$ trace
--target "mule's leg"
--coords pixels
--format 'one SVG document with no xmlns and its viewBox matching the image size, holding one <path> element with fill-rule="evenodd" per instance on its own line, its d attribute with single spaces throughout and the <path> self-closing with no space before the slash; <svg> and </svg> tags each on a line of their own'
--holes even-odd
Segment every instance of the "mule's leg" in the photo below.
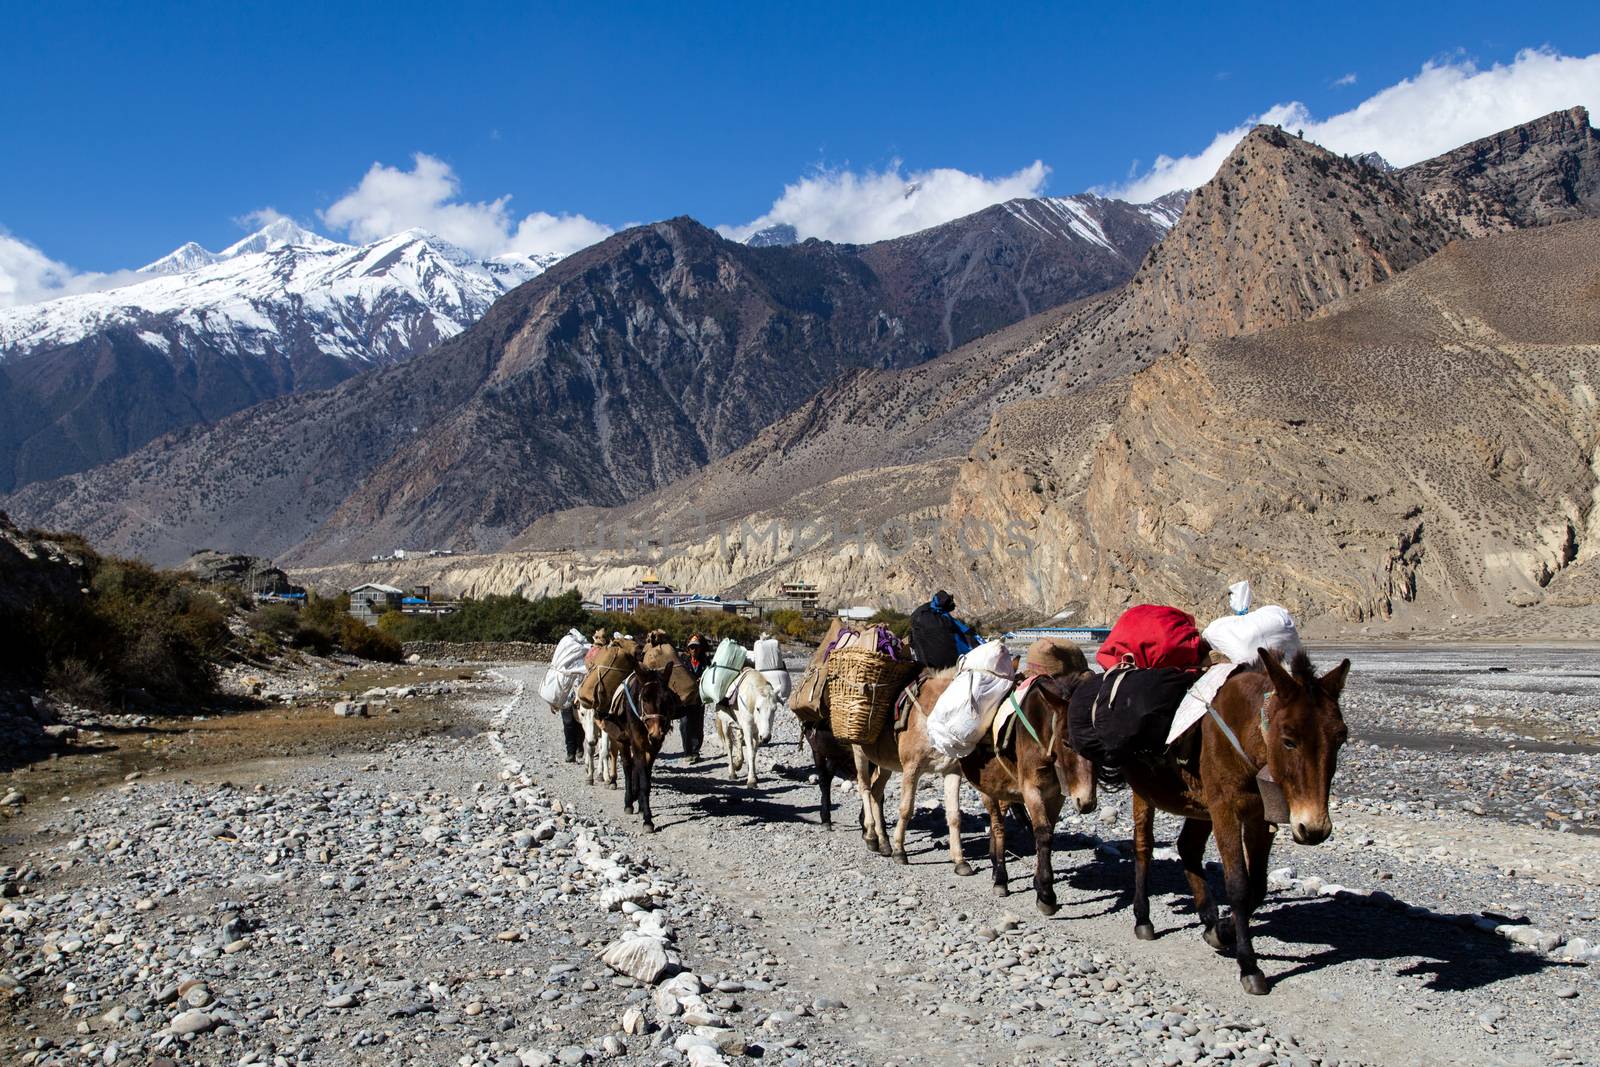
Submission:
<svg viewBox="0 0 1600 1067">
<path fill-rule="evenodd" d="M 1207 944 L 1219 951 L 1223 951 L 1231 941 L 1231 936 L 1218 923 L 1218 907 L 1211 893 L 1204 865 L 1205 846 L 1211 835 L 1211 824 L 1203 820 L 1185 818 L 1176 845 L 1203 929 L 1203 937 Z"/>
<path fill-rule="evenodd" d="M 943 776 L 944 780 L 944 797 L 943 804 L 949 838 L 949 850 L 955 873 L 959 876 L 970 876 L 976 872 L 965 859 L 961 837 L 960 790 L 962 779 L 959 773 L 948 773 Z"/>
<path fill-rule="evenodd" d="M 905 838 L 906 830 L 914 814 L 917 787 L 921 776 L 921 765 L 917 762 L 902 764 L 898 821 L 893 835 L 892 856 L 896 863 L 906 866 L 909 862 L 905 850 Z"/>
<path fill-rule="evenodd" d="M 1154 807 L 1136 791 L 1132 795 L 1131 810 L 1133 826 L 1134 874 L 1134 891 L 1133 910 L 1136 923 L 1135 930 L 1136 937 L 1142 940 L 1153 940 L 1156 935 L 1151 921 L 1148 894 L 1148 881 L 1153 849 Z"/>
<path fill-rule="evenodd" d="M 1243 839 L 1250 886 L 1249 911 L 1252 916 L 1260 908 L 1266 897 L 1270 853 L 1275 835 L 1273 828 L 1264 821 L 1251 821 L 1244 826 Z"/>
<path fill-rule="evenodd" d="M 594 785 L 597 759 L 597 742 L 596 737 L 597 727 L 592 714 L 589 710 L 585 709 L 579 712 L 582 718 L 583 740 L 583 754 L 587 784 Z"/>
<path fill-rule="evenodd" d="M 637 784 L 635 761 L 630 746 L 622 749 L 621 755 L 624 777 L 624 813 L 633 814 L 635 809 Z"/>
<path fill-rule="evenodd" d="M 808 726 L 803 729 L 804 739 L 811 749 L 819 788 L 820 816 L 820 824 L 829 831 L 833 829 L 831 813 L 831 793 L 833 778 L 833 769 L 825 751 L 823 742 L 816 730 Z"/>
<path fill-rule="evenodd" d="M 615 747 L 611 745 L 609 735 L 603 729 L 600 734 L 600 744 L 605 771 L 605 780 L 610 789 L 618 788 L 618 754 Z"/>
<path fill-rule="evenodd" d="M 647 750 L 637 762 L 638 781 L 636 788 L 643 829 L 648 833 L 654 833 L 656 829 L 653 818 L 650 802 L 650 793 L 655 755 Z"/>
<path fill-rule="evenodd" d="M 1255 995 L 1265 995 L 1268 991 L 1267 983 L 1256 961 L 1249 928 L 1250 906 L 1250 878 L 1246 860 L 1242 828 L 1238 816 L 1232 811 L 1214 812 L 1213 826 L 1222 863 L 1234 928 L 1234 948 L 1242 986 L 1246 992 Z"/>
<path fill-rule="evenodd" d="M 736 745 L 731 733 L 731 725 L 719 709 L 715 715 L 714 723 L 719 742 L 723 748 L 728 761 L 728 777 L 730 781 L 736 779 L 738 771 L 736 758 L 738 754 Z"/>
<path fill-rule="evenodd" d="M 872 795 L 877 846 L 876 851 L 887 857 L 892 855 L 891 839 L 886 827 L 885 810 L 885 797 L 887 784 L 891 777 L 892 772 L 887 768 L 879 766 L 874 769 L 869 789 Z"/>
<path fill-rule="evenodd" d="M 874 783 L 882 778 L 860 746 L 852 746 L 856 767 L 858 793 L 861 799 L 863 814 L 863 836 L 869 849 L 885 855 L 889 853 L 886 834 L 884 830 L 881 800 L 882 793 Z"/>
<path fill-rule="evenodd" d="M 753 712 L 742 706 L 739 713 L 742 745 L 745 755 L 746 786 L 751 788 L 755 787 L 757 783 L 756 751 L 758 740 Z"/>
<path fill-rule="evenodd" d="M 1005 822 L 1005 809 L 998 801 L 986 794 L 982 794 L 989 817 L 990 849 L 992 867 L 993 889 L 996 895 L 1005 897 L 1008 893 L 1008 878 L 1005 860 L 1006 841 Z"/>
<path fill-rule="evenodd" d="M 1023 802 L 1028 814 L 1036 850 L 1036 872 L 1034 878 L 1037 908 L 1046 916 L 1055 914 L 1058 909 L 1054 886 L 1051 849 L 1056 816 L 1060 814 L 1059 798 L 1054 806 L 1047 803 L 1036 782 L 1025 782 L 1022 788 Z"/>
</svg>

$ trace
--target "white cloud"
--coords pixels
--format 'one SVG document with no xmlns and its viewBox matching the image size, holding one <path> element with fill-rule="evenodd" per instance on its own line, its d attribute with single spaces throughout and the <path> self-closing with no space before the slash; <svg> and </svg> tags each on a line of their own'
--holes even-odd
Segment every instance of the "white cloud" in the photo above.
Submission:
<svg viewBox="0 0 1600 1067">
<path fill-rule="evenodd" d="M 1351 72 L 1343 75 L 1336 79 L 1332 83 L 1333 87 L 1340 88 L 1352 86 L 1356 84 L 1358 80 L 1357 73 Z"/>
<path fill-rule="evenodd" d="M 1150 170 L 1108 193 L 1137 201 L 1146 201 L 1175 189 L 1197 187 L 1210 179 L 1241 138 L 1257 123 L 1281 124 L 1334 152 L 1351 155 L 1375 150 L 1393 165 L 1402 166 L 1431 157 L 1471 141 L 1558 110 L 1581 105 L 1600 112 L 1600 52 L 1586 57 L 1571 57 L 1543 48 L 1522 50 L 1511 63 L 1481 69 L 1469 59 L 1426 63 L 1418 74 L 1376 93 L 1351 110 L 1318 121 L 1301 102 L 1278 104 L 1236 128 L 1217 135 L 1207 147 L 1196 154 L 1178 157 L 1160 156 Z"/>
<path fill-rule="evenodd" d="M 249 231 L 257 231 L 279 221 L 294 222 L 290 217 L 270 206 L 266 206 L 243 214 L 233 219 L 235 224 Z"/>
<path fill-rule="evenodd" d="M 366 243 L 412 227 L 427 230 L 483 258 L 508 252 L 570 254 L 611 234 L 611 228 L 580 215 L 551 215 L 540 211 L 515 221 L 509 209 L 510 196 L 480 202 L 460 201 L 460 182 L 450 165 L 420 151 L 413 156 L 413 168 L 409 171 L 374 163 L 357 186 L 319 214 L 328 226 L 345 231 L 355 241 Z"/>
<path fill-rule="evenodd" d="M 864 243 L 895 237 L 925 229 L 1012 198 L 1039 196 L 1050 169 L 1038 160 L 1013 174 L 992 179 L 949 167 L 904 173 L 898 159 L 883 170 L 860 173 L 841 169 L 824 169 L 789 184 L 767 213 L 743 226 L 723 226 L 718 229 L 733 240 L 744 240 L 757 231 L 779 223 L 792 224 L 801 239 L 812 237 L 839 242 Z"/>
<path fill-rule="evenodd" d="M 145 277 L 129 270 L 107 273 L 75 271 L 65 264 L 51 259 L 36 247 L 0 229 L 0 307 L 23 305 L 79 293 L 108 289 L 141 280 Z"/>
</svg>

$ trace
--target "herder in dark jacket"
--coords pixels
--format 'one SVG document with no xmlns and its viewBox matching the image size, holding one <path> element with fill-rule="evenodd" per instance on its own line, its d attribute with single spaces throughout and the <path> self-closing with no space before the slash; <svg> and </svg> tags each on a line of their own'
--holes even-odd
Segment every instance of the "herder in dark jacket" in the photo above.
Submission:
<svg viewBox="0 0 1600 1067">
<path fill-rule="evenodd" d="M 977 647 L 980 642 L 972 628 L 952 615 L 956 603 L 947 591 L 941 590 L 935 593 L 931 601 L 916 608 L 911 615 L 911 640 L 914 655 L 917 661 L 930 668 L 941 669 L 955 666 L 959 657 Z"/>
<path fill-rule="evenodd" d="M 685 755 L 692 761 L 698 760 L 703 742 L 704 708 L 697 697 L 683 708 L 684 713 L 679 722 L 680 739 Z M 687 643 L 684 659 L 692 676 L 698 680 L 710 664 L 710 654 L 705 641 L 699 634 L 694 634 Z"/>
</svg>

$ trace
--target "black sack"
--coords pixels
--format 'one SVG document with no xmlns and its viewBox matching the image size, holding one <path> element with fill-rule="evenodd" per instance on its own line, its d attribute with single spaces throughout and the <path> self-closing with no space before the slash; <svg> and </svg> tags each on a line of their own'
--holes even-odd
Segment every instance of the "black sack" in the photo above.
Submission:
<svg viewBox="0 0 1600 1067">
<path fill-rule="evenodd" d="M 932 669 L 942 669 L 956 666 L 959 656 L 956 639 L 955 626 L 950 616 L 941 614 L 933 609 L 932 604 L 924 603 L 912 612 L 910 621 L 912 651 L 918 662 Z"/>
<path fill-rule="evenodd" d="M 1093 763 L 1101 780 L 1115 785 L 1121 781 L 1121 768 L 1134 761 L 1159 758 L 1166 748 L 1165 740 L 1181 700 L 1199 676 L 1199 672 L 1170 668 L 1128 668 L 1116 669 L 1085 681 L 1074 690 L 1068 705 L 1069 742 L 1075 751 Z"/>
</svg>

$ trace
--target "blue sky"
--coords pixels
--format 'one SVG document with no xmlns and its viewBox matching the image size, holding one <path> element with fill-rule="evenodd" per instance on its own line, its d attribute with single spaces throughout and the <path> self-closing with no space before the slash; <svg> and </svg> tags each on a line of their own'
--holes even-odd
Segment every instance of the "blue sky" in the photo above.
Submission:
<svg viewBox="0 0 1600 1067">
<path fill-rule="evenodd" d="M 1298 101 L 1315 121 L 1342 113 L 1433 64 L 1458 75 L 1516 65 L 1522 49 L 1546 48 L 1546 57 L 1588 57 L 1600 50 L 1600 4 L 1089 5 L 807 4 L 610 5 L 606 4 L 28 4 L 5 0 L 0 96 L 7 104 L 0 172 L 0 229 L 78 271 L 134 267 L 191 238 L 215 250 L 245 233 L 239 219 L 268 207 L 344 239 L 409 217 L 407 197 L 433 198 L 430 218 L 484 224 L 509 236 L 528 213 L 576 214 L 605 227 L 687 213 L 713 225 L 796 218 L 823 236 L 868 236 L 923 220 L 883 220 L 872 182 L 888 171 L 890 185 L 940 167 L 927 217 L 956 210 L 992 188 L 1069 192 L 1183 180 L 1207 166 L 1205 156 L 1150 176 L 1156 156 L 1202 155 L 1218 137 L 1276 106 Z M 1330 126 L 1333 139 L 1386 138 L 1404 151 L 1406 120 L 1424 124 L 1439 105 L 1423 94 L 1373 129 Z M 573 240 L 592 231 L 534 220 L 523 239 Z M 1575 80 L 1573 93 L 1589 92 L 1589 65 L 1542 75 Z M 775 212 L 784 187 L 824 169 Z M 375 163 L 377 181 L 350 200 Z M 438 214 L 458 200 L 468 213 Z M 1528 99 L 1551 98 L 1544 82 Z"/>
</svg>

